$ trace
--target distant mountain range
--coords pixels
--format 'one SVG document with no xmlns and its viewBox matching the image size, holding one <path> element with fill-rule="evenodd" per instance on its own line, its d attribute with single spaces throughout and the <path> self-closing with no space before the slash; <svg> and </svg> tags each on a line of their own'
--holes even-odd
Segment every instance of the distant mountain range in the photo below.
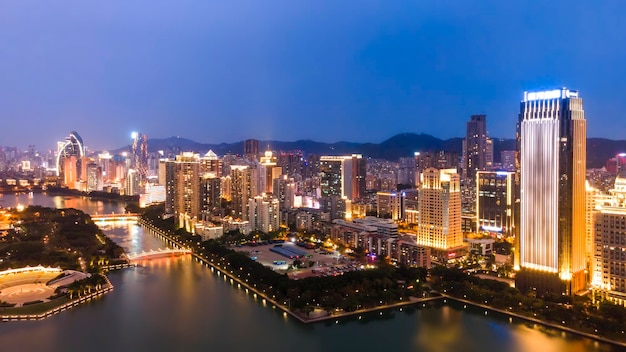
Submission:
<svg viewBox="0 0 626 352">
<path fill-rule="evenodd" d="M 261 152 L 265 150 L 283 151 L 300 150 L 307 154 L 328 155 L 340 155 L 356 153 L 362 154 L 367 157 L 391 160 L 396 160 L 401 157 L 411 157 L 417 150 L 422 152 L 446 150 L 456 152 L 461 156 L 462 150 L 462 138 L 454 138 L 443 140 L 427 134 L 403 133 L 394 136 L 380 143 L 364 143 L 346 142 L 326 143 L 309 140 L 301 140 L 292 142 L 274 141 L 259 141 L 259 147 Z M 177 137 L 172 137 L 161 139 L 148 139 L 149 152 L 156 152 L 160 150 L 176 152 L 189 151 L 203 153 L 212 150 L 219 156 L 229 153 L 236 154 L 243 154 L 243 142 L 214 144 L 199 143 L 188 139 Z M 600 138 L 587 138 L 587 168 L 598 168 L 604 166 L 607 160 L 622 152 L 626 152 L 626 140 L 612 140 Z M 494 139 L 494 161 L 499 162 L 501 150 L 515 150 L 516 144 L 515 139 Z M 127 146 L 112 152 L 128 150 Z"/>
</svg>

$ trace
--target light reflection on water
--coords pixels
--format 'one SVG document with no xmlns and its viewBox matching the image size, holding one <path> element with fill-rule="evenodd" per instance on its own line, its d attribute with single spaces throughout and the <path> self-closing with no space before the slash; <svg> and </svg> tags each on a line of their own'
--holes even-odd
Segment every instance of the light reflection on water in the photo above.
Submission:
<svg viewBox="0 0 626 352">
<path fill-rule="evenodd" d="M 0 350 L 33 351 L 137 351 L 275 351 L 296 350 L 300 352 L 377 350 L 404 351 L 518 351 L 522 352 L 555 351 L 610 351 L 611 347 L 591 340 L 565 335 L 558 331 L 516 323 L 509 323 L 508 318 L 491 314 L 485 318 L 483 311 L 451 305 L 421 308 L 409 307 L 399 311 L 369 314 L 353 318 L 307 325 L 301 324 L 271 306 L 220 277 L 188 256 L 159 258 L 141 261 L 139 267 L 110 273 L 109 277 L 115 286 L 114 291 L 100 299 L 42 321 L 0 324 Z M 107 223 L 102 229 L 129 253 L 166 247 L 164 243 L 131 223 Z M 117 206 L 110 203 L 89 203 L 83 198 L 75 202 L 62 197 L 62 204 L 90 212 L 97 208 L 108 213 Z M 56 202 L 61 202 L 57 197 L 50 197 Z"/>
</svg>

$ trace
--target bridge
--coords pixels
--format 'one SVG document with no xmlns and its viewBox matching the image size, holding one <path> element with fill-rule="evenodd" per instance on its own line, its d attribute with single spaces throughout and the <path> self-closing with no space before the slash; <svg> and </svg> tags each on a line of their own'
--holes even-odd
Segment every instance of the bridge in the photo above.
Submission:
<svg viewBox="0 0 626 352">
<path fill-rule="evenodd" d="M 96 222 L 97 221 L 135 221 L 139 218 L 137 213 L 128 213 L 118 214 L 114 213 L 108 214 L 96 214 L 98 213 L 90 215 L 92 221 Z"/>
<path fill-rule="evenodd" d="M 189 249 L 173 249 L 168 248 L 164 249 L 152 250 L 151 251 L 132 254 L 127 255 L 128 261 L 133 261 L 149 259 L 161 257 L 173 256 L 177 256 L 189 254 L 192 254 L 192 251 Z"/>
</svg>

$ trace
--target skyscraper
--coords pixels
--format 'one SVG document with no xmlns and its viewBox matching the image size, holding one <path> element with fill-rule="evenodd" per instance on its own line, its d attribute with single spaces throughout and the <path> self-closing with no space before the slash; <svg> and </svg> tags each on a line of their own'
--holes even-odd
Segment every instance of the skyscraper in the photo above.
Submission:
<svg viewBox="0 0 626 352">
<path fill-rule="evenodd" d="M 231 175 L 231 196 L 233 217 L 247 221 L 248 214 L 247 210 L 248 200 L 257 195 L 253 186 L 254 181 L 253 174 L 254 169 L 250 169 L 247 165 L 231 165 L 230 169 Z"/>
<path fill-rule="evenodd" d="M 133 143 L 131 147 L 131 165 L 138 173 L 141 182 L 147 178 L 148 171 L 148 142 L 147 135 L 142 133 L 132 132 Z"/>
<path fill-rule="evenodd" d="M 173 182 L 174 192 L 174 199 L 173 203 L 174 213 L 180 219 L 187 218 L 191 219 L 198 218 L 202 210 L 202 202 L 200 182 L 201 178 L 199 155 L 191 152 L 184 152 L 177 156 L 174 165 L 174 178 Z"/>
<path fill-rule="evenodd" d="M 345 197 L 351 200 L 362 197 L 365 193 L 366 162 L 359 153 L 351 156 L 322 156 L 320 159 L 320 185 L 322 197 L 335 196 Z"/>
<path fill-rule="evenodd" d="M 477 185 L 476 192 L 476 226 L 478 230 L 499 233 L 507 237 L 514 235 L 514 208 L 515 196 L 514 192 L 515 184 L 515 173 L 503 171 L 478 171 L 476 174 Z"/>
<path fill-rule="evenodd" d="M 520 163 L 520 221 L 519 252 L 521 269 L 516 278 L 518 288 L 523 291 L 534 289 L 539 293 L 550 292 L 574 293 L 585 288 L 585 208 L 586 148 L 586 123 L 581 99 L 577 91 L 564 89 L 536 92 L 525 92 L 520 108 L 517 132 Z"/>
<path fill-rule="evenodd" d="M 492 166 L 493 160 L 493 144 L 491 140 L 487 135 L 486 119 L 486 115 L 472 115 L 466 126 L 466 137 L 463 141 L 463 171 L 463 177 L 468 179 L 475 180 L 476 172 L 480 170 L 487 170 Z"/>
<path fill-rule="evenodd" d="M 259 141 L 255 139 L 248 139 L 244 141 L 244 152 L 243 154 L 245 159 L 250 160 L 250 161 L 257 160 L 259 156 Z"/>
</svg>

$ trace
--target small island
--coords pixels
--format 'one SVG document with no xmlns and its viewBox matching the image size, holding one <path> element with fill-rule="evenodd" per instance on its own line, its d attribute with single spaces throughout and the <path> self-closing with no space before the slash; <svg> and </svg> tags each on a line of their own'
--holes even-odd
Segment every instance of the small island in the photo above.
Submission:
<svg viewBox="0 0 626 352">
<path fill-rule="evenodd" d="M 32 206 L 22 209 L 0 209 L 0 315 L 3 321 L 31 319 L 40 319 L 46 317 L 112 290 L 113 286 L 101 271 L 108 266 L 125 262 L 123 249 L 103 234 L 87 214 L 75 209 L 54 209 L 37 206 Z"/>
</svg>

